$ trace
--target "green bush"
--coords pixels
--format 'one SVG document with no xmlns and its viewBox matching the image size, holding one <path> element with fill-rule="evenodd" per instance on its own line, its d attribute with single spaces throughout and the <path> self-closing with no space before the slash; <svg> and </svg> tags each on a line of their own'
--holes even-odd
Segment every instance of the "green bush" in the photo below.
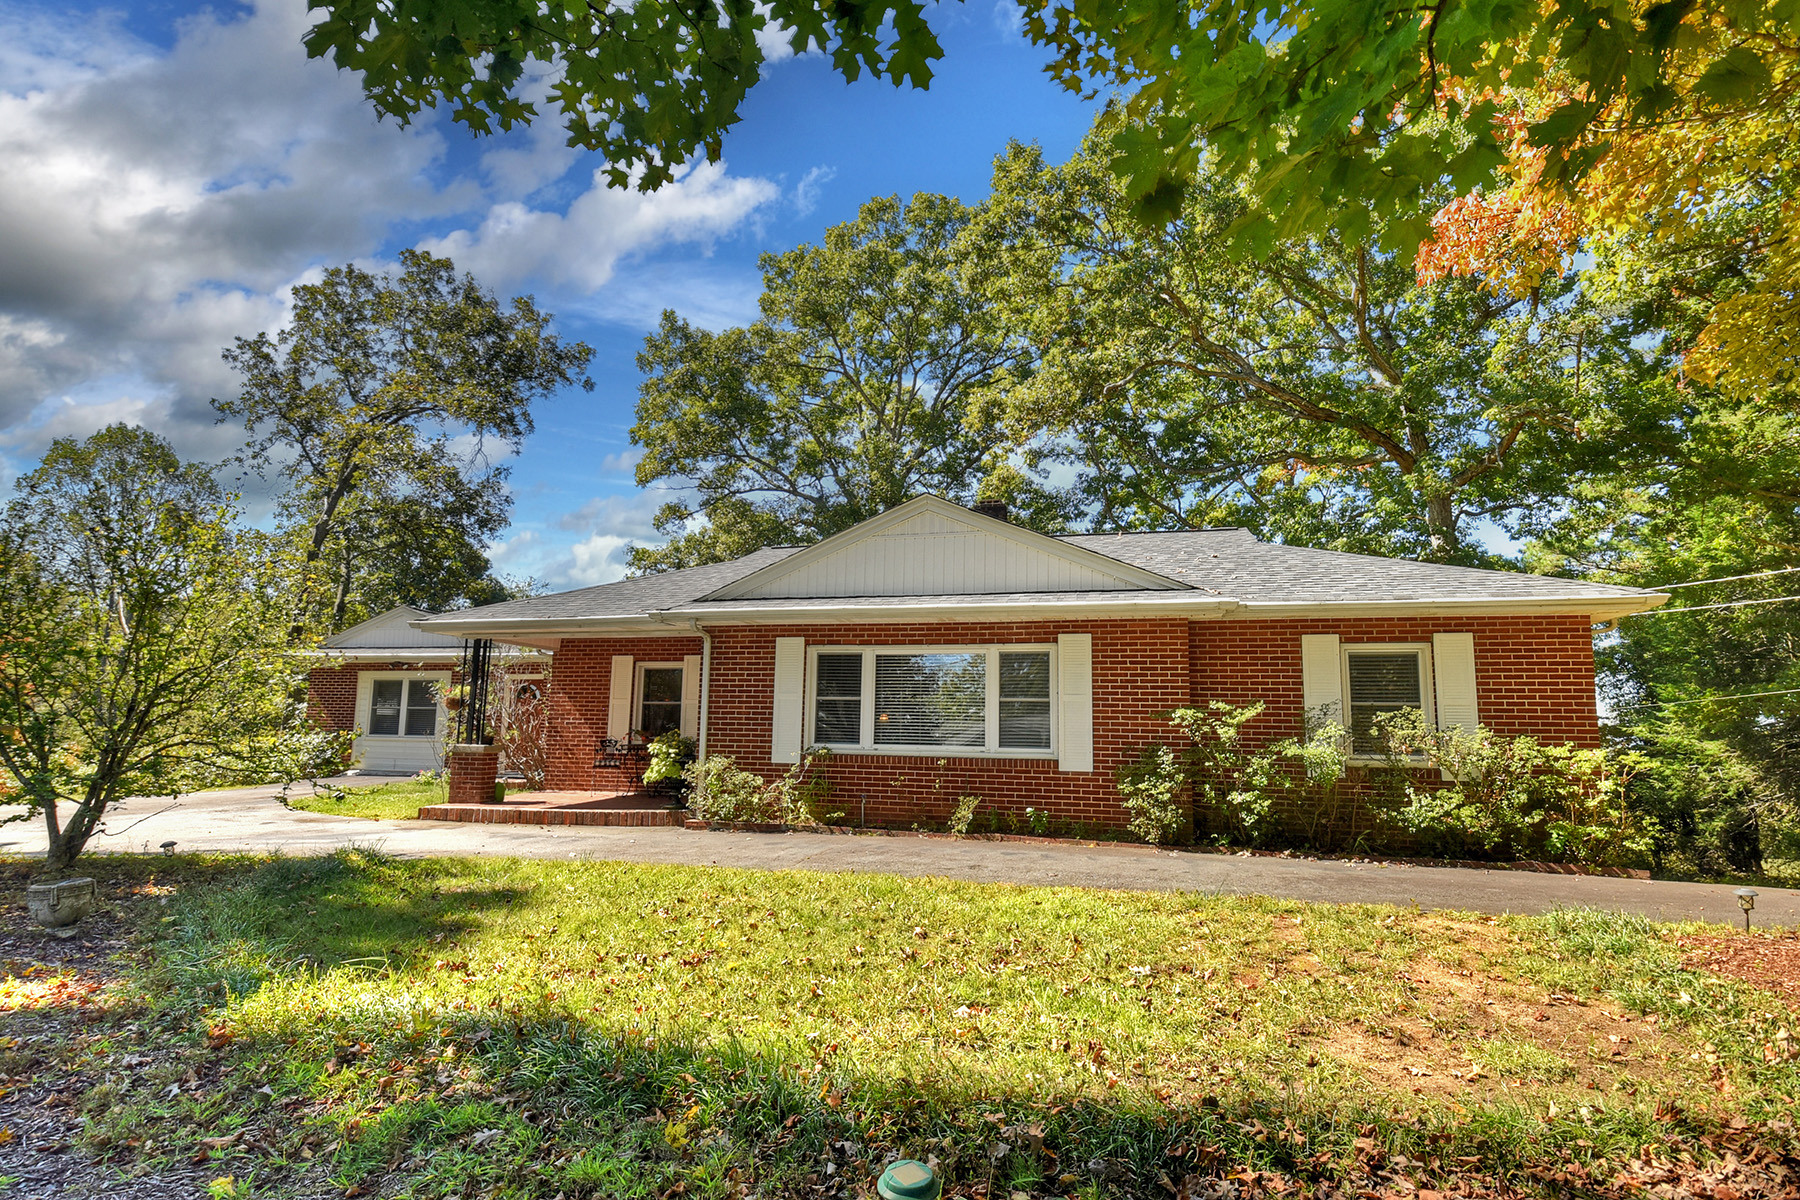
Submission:
<svg viewBox="0 0 1800 1200">
<path fill-rule="evenodd" d="M 1384 743 L 1384 762 L 1374 771 L 1376 791 L 1394 801 L 1385 808 L 1389 821 L 1412 834 L 1426 851 L 1456 857 L 1544 858 L 1602 866 L 1630 865 L 1647 861 L 1657 832 L 1654 821 L 1635 812 L 1626 801 L 1627 783 L 1643 763 L 1634 756 L 1562 745 L 1545 745 L 1530 737 L 1501 737 L 1489 729 L 1432 729 L 1416 709 L 1377 718 L 1377 729 Z"/>
<path fill-rule="evenodd" d="M 693 739 L 682 735 L 679 730 L 670 729 L 648 742 L 649 762 L 641 781 L 647 785 L 683 779 L 687 767 L 695 758 L 698 743 Z"/>
<path fill-rule="evenodd" d="M 1261 704 L 1239 707 L 1216 701 L 1206 707 L 1175 710 L 1168 720 L 1188 738 L 1185 748 L 1152 743 L 1121 769 L 1117 783 L 1133 835 L 1159 845 L 1196 836 L 1222 844 L 1341 850 L 1387 837 L 1388 846 L 1453 857 L 1538 858 L 1606 866 L 1645 862 L 1655 838 L 1656 825 L 1627 804 L 1627 784 L 1642 765 L 1640 757 L 1497 736 L 1490 730 L 1432 729 L 1416 710 L 1382 717 L 1376 725 L 1384 750 L 1375 764 L 1351 761 L 1347 731 L 1327 714 L 1314 714 L 1309 735 L 1255 747 L 1245 737 L 1245 727 L 1264 711 Z"/>
<path fill-rule="evenodd" d="M 773 781 L 738 767 L 729 756 L 715 755 L 689 765 L 683 774 L 690 786 L 689 803 L 696 816 L 705 820 L 795 824 L 818 824 L 829 787 L 822 773 L 811 769 L 830 755 L 824 748 L 813 748 L 783 775 Z"/>
</svg>

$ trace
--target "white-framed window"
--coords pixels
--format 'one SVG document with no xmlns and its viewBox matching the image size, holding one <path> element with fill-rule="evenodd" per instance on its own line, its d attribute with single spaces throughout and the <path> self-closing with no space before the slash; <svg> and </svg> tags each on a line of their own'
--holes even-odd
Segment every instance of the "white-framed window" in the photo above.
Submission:
<svg viewBox="0 0 1800 1200">
<path fill-rule="evenodd" d="M 388 674 L 368 676 L 367 697 L 363 707 L 363 728 L 368 736 L 389 737 L 435 738 L 441 729 L 440 690 L 448 675 L 438 674 L 428 676 Z"/>
<path fill-rule="evenodd" d="M 1049 645 L 1016 645 L 856 647 L 808 647 L 806 742 L 846 753 L 1056 758 L 1056 647 Z"/>
<path fill-rule="evenodd" d="M 679 731 L 683 726 L 684 663 L 640 662 L 636 664 L 636 694 L 637 700 L 635 730 L 646 738 L 653 738 L 671 729 Z"/>
<path fill-rule="evenodd" d="M 1342 669 L 1345 724 L 1350 734 L 1352 755 L 1364 756 L 1381 754 L 1383 748 L 1373 729 L 1379 715 L 1411 709 L 1419 710 L 1430 723 L 1435 709 L 1432 693 L 1431 645 L 1420 643 L 1349 643 L 1342 646 Z"/>
</svg>

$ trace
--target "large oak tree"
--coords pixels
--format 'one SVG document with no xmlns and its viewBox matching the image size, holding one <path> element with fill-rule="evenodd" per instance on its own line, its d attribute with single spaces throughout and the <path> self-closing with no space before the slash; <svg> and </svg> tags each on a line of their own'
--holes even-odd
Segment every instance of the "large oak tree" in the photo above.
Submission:
<svg viewBox="0 0 1800 1200">
<path fill-rule="evenodd" d="M 505 528 L 511 509 L 507 465 L 492 462 L 490 447 L 515 452 L 533 428 L 532 402 L 573 383 L 593 387 L 582 374 L 592 351 L 549 332 L 552 318 L 524 296 L 505 304 L 447 259 L 408 249 L 395 276 L 377 275 L 351 265 L 329 269 L 321 282 L 294 288 L 292 321 L 276 334 L 240 339 L 223 355 L 244 377 L 238 396 L 213 401 L 223 418 L 241 419 L 251 436 L 241 461 L 283 481 L 279 514 L 299 545 L 305 571 L 296 623 L 336 629 L 404 602 L 431 609 L 500 598 L 502 585 L 492 578 L 483 546 Z"/>
<path fill-rule="evenodd" d="M 665 547 L 635 549 L 632 566 L 642 571 L 727 559 L 767 544 L 810 542 L 842 530 L 928 490 L 967 503 L 984 485 L 1019 507 L 1023 519 L 1058 525 L 1059 500 L 1032 483 L 999 450 L 996 430 L 970 417 L 973 397 L 1004 374 L 1027 371 L 1031 350 L 983 295 L 983 262 L 965 256 L 962 241 L 974 211 L 952 198 L 921 193 L 907 202 L 885 197 L 865 204 L 856 220 L 830 228 L 821 243 L 763 258 L 762 316 L 750 325 L 711 333 L 668 311 L 637 361 L 645 373 L 632 438 L 645 452 L 636 470 L 639 484 L 683 487 L 692 496 L 665 504 L 656 521 L 673 538 Z"/>
<path fill-rule="evenodd" d="M 1016 147 L 999 162 L 980 234 L 982 256 L 1002 266 L 991 273 L 992 303 L 1040 352 L 1036 372 L 988 390 L 980 415 L 1003 423 L 1024 446 L 1046 436 L 1079 468 L 1101 524 L 1161 528 L 1232 522 L 1301 544 L 1474 563 L 1488 558 L 1474 534 L 1482 521 L 1511 522 L 1562 490 L 1561 462 L 1580 439 L 1585 414 L 1652 375 L 1656 366 L 1630 345 L 1630 329 L 1590 305 L 1573 276 L 1554 278 L 1528 297 L 1500 294 L 1465 279 L 1420 284 L 1408 257 L 1381 250 L 1376 230 L 1362 240 L 1331 234 L 1281 239 L 1259 260 L 1233 255 L 1225 236 L 1250 205 L 1240 184 L 1202 173 L 1168 224 L 1148 227 L 1132 218 L 1130 196 L 1107 167 L 1104 132 L 1065 166 L 1048 167 L 1035 149 Z"/>
</svg>

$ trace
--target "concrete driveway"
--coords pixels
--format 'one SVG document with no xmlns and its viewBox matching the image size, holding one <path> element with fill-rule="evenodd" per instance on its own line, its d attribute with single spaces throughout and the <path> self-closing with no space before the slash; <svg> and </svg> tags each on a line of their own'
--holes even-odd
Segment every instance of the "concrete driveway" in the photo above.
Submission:
<svg viewBox="0 0 1800 1200">
<path fill-rule="evenodd" d="M 1005 883 L 1272 896 L 1306 901 L 1380 903 L 1495 913 L 1541 913 L 1556 907 L 1583 906 L 1640 913 L 1658 919 L 1742 923 L 1736 900 L 1729 886 L 1469 869 L 1161 851 L 1139 846 L 1011 843 L 901 837 L 715 833 L 672 828 L 548 827 L 408 821 L 380 822 L 290 810 L 281 803 L 278 787 L 257 787 L 184 796 L 132 799 L 114 809 L 89 852 L 155 852 L 163 841 L 174 840 L 179 851 L 254 851 L 313 856 L 355 844 L 405 856 L 480 855 L 831 871 L 860 871 Z M 1800 926 L 1800 890 L 1761 888 L 1753 921 L 1760 927 Z M 0 826 L 0 853 L 42 854 L 45 842 L 40 825 L 22 822 Z M 388 781 L 378 778 L 342 778 L 339 785 L 366 786 Z"/>
</svg>

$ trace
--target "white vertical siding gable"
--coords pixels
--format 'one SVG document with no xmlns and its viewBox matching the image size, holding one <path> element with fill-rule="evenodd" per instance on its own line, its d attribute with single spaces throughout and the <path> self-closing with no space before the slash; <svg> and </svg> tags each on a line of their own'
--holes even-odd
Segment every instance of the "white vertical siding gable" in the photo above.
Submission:
<svg viewBox="0 0 1800 1200">
<path fill-rule="evenodd" d="M 940 500 L 941 508 L 927 508 L 882 524 L 882 518 L 798 554 L 714 593 L 717 599 L 828 598 L 866 596 L 974 595 L 1025 592 L 1067 592 L 1179 588 L 1180 584 L 1029 531 L 972 515 Z"/>
</svg>

